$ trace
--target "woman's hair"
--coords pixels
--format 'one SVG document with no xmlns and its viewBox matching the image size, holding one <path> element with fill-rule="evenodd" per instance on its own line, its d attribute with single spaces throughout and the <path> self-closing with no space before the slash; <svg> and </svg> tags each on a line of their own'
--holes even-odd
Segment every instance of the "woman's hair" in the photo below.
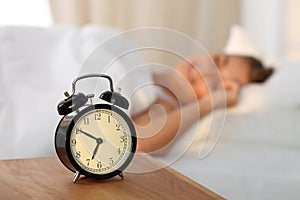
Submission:
<svg viewBox="0 0 300 200">
<path fill-rule="evenodd" d="M 264 82 L 271 76 L 274 71 L 275 70 L 271 67 L 264 67 L 261 61 L 252 57 L 245 57 L 245 58 L 248 63 L 250 67 L 250 73 L 249 78 L 250 82 L 255 82 L 260 83 Z"/>
</svg>

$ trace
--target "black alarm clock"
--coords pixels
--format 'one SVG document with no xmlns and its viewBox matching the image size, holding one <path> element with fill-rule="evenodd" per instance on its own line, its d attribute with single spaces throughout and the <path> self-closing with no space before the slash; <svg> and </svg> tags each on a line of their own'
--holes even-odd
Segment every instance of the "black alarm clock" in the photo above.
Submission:
<svg viewBox="0 0 300 200">
<path fill-rule="evenodd" d="M 123 178 L 122 171 L 128 166 L 132 159 L 136 150 L 136 145 L 137 141 L 135 128 L 129 116 L 122 109 L 128 109 L 129 105 L 128 100 L 118 92 L 114 91 L 113 82 L 110 76 L 102 74 L 90 74 L 77 77 L 72 84 L 72 94 L 65 93 L 66 98 L 59 103 L 57 108 L 59 115 L 64 115 L 57 126 L 55 133 L 55 146 L 56 152 L 60 160 L 66 168 L 75 173 L 73 182 L 76 182 L 81 175 L 91 178 L 100 179 L 106 179 L 114 176 L 119 175 Z M 77 81 L 93 77 L 98 77 L 108 79 L 110 86 L 110 90 L 103 93 L 98 97 L 106 103 L 92 104 L 95 94 L 90 94 L 86 95 L 82 93 L 75 94 L 75 89 Z"/>
</svg>

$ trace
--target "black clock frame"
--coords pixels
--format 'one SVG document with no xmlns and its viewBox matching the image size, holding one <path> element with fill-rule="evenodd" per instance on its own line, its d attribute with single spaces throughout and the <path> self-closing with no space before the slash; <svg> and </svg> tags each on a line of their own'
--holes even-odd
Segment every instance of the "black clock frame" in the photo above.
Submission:
<svg viewBox="0 0 300 200">
<path fill-rule="evenodd" d="M 55 149 L 58 156 L 60 160 L 70 171 L 74 172 L 78 171 L 81 174 L 91 178 L 100 179 L 105 179 L 110 178 L 119 174 L 126 169 L 126 168 L 130 163 L 133 158 L 136 148 L 137 143 L 136 132 L 133 124 L 131 120 L 125 112 L 113 105 L 107 104 L 96 104 L 94 105 L 90 105 L 80 111 L 76 114 L 72 116 L 72 113 L 63 117 L 60 122 L 56 130 L 55 139 Z M 71 133 L 77 121 L 85 114 L 90 111 L 95 109 L 105 109 L 113 111 L 119 114 L 126 122 L 130 130 L 131 136 L 132 144 L 129 156 L 125 162 L 121 166 L 121 167 L 112 172 L 105 174 L 94 174 L 87 171 L 82 168 L 75 160 L 71 152 L 70 143 L 71 143 L 70 139 Z"/>
</svg>

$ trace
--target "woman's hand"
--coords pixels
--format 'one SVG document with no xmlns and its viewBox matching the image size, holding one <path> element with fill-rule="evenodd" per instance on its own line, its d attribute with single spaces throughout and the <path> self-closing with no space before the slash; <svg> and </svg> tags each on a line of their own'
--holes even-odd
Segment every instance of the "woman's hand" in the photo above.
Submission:
<svg viewBox="0 0 300 200">
<path fill-rule="evenodd" d="M 205 95 L 203 99 L 207 104 L 208 105 L 213 108 L 217 108 L 230 107 L 236 105 L 238 101 L 239 97 L 240 86 L 237 82 L 231 81 L 225 81 L 224 84 L 224 89 L 226 90 L 221 89 L 216 91 L 214 91 L 210 94 Z"/>
<path fill-rule="evenodd" d="M 236 105 L 238 101 L 239 97 L 240 86 L 237 82 L 233 81 L 226 81 L 225 83 L 224 81 L 224 86 L 226 94 L 226 106 L 229 107 Z"/>
</svg>

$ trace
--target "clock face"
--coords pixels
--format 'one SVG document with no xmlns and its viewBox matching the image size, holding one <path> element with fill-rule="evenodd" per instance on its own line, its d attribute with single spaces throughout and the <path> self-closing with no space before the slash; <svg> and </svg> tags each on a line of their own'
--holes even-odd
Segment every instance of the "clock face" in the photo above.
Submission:
<svg viewBox="0 0 300 200">
<path fill-rule="evenodd" d="M 129 118 L 123 112 L 116 108 L 109 105 L 98 104 L 92 109 L 86 109 L 89 111 L 83 111 L 83 114 L 75 120 L 74 125 L 71 131 L 69 141 L 69 148 L 74 162 L 85 172 L 98 176 L 99 176 L 116 172 L 121 171 L 127 166 L 132 158 L 136 145 L 134 128 Z"/>
</svg>

